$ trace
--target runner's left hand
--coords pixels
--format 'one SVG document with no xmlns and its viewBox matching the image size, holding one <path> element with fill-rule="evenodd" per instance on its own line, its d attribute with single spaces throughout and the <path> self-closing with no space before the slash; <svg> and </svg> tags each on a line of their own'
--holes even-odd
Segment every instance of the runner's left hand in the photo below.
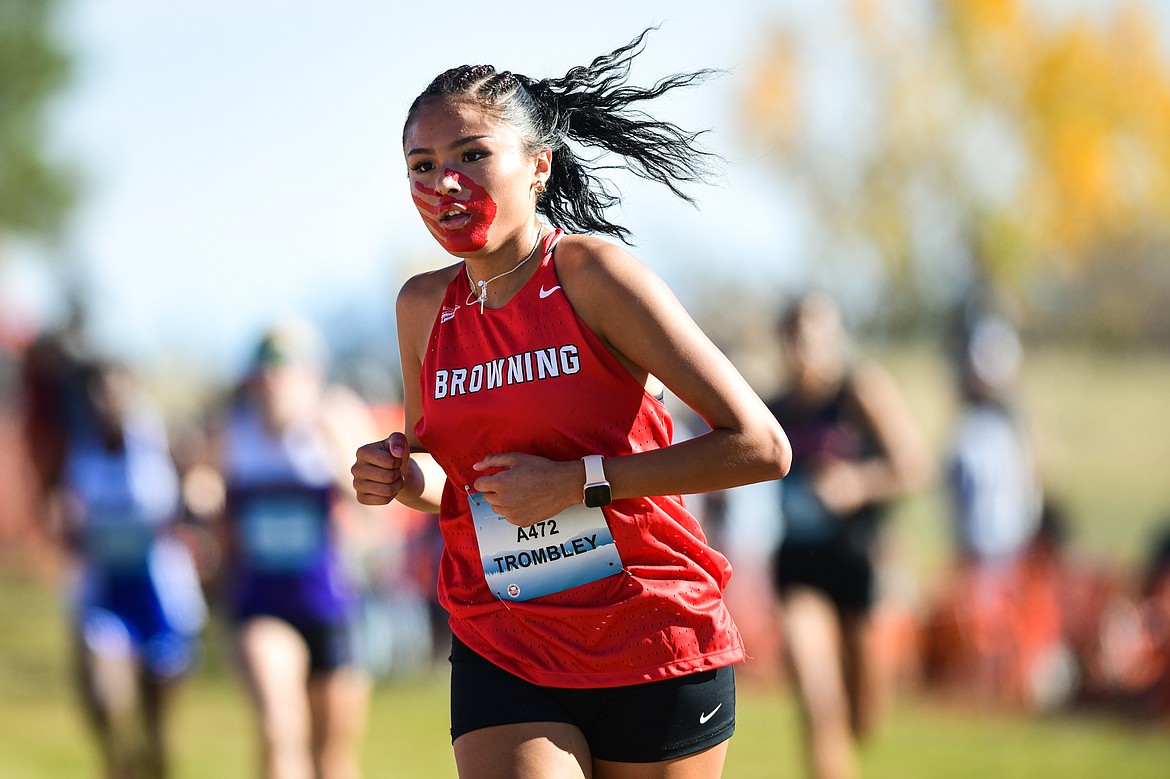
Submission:
<svg viewBox="0 0 1170 779">
<path fill-rule="evenodd" d="M 481 492 L 494 511 L 514 525 L 526 527 L 546 519 L 583 500 L 584 467 L 580 460 L 562 462 L 524 453 L 513 452 L 486 456 L 472 466 L 478 471 L 494 471 L 477 478 L 472 486 L 475 491 Z"/>
</svg>

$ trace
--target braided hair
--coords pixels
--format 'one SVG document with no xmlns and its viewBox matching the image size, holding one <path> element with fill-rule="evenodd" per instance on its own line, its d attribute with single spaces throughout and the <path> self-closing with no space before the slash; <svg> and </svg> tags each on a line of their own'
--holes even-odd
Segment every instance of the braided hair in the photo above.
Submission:
<svg viewBox="0 0 1170 779">
<path fill-rule="evenodd" d="M 598 164 L 606 152 L 622 156 L 626 168 L 641 178 L 664 184 L 677 196 L 693 204 L 694 200 L 679 185 L 707 179 L 715 155 L 695 145 L 701 132 L 688 132 L 672 123 L 659 121 L 632 106 L 675 89 L 699 83 L 716 72 L 708 69 L 670 76 L 645 89 L 626 84 L 632 60 L 643 50 L 648 28 L 627 44 L 584 65 L 569 70 L 564 77 L 536 80 L 488 65 L 460 66 L 441 73 L 411 104 L 405 125 L 409 126 L 419 108 L 434 97 L 462 97 L 477 103 L 519 132 L 525 152 L 534 154 L 545 148 L 553 150 L 551 176 L 537 202 L 537 209 L 552 225 L 569 231 L 609 234 L 629 244 L 630 231 L 604 217 L 607 209 L 620 201 L 620 195 L 596 172 L 617 167 Z M 600 150 L 596 156 L 585 156 L 575 146 Z"/>
</svg>

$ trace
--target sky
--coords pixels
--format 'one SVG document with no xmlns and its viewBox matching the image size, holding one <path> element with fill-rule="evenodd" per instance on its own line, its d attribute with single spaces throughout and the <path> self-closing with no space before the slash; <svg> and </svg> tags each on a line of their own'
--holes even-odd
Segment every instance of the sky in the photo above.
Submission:
<svg viewBox="0 0 1170 779">
<path fill-rule="evenodd" d="M 345 317 L 383 337 L 398 286 L 408 274 L 447 260 L 423 228 L 408 195 L 399 139 L 407 105 L 434 75 L 455 63 L 484 62 L 535 77 L 554 76 L 623 44 L 648 25 L 662 25 L 635 66 L 634 79 L 644 84 L 684 69 L 717 68 L 726 73 L 655 108 L 661 116 L 692 128 L 710 128 L 707 145 L 728 158 L 727 170 L 715 184 L 691 189 L 701 207 L 672 202 L 668 191 L 618 178 L 626 200 L 617 216 L 636 233 L 636 255 L 681 289 L 726 273 L 731 255 L 741 253 L 768 275 L 788 264 L 781 242 L 761 247 L 733 223 L 773 185 L 756 175 L 760 160 L 745 159 L 734 118 L 747 70 L 763 45 L 762 24 L 794 3 L 745 1 L 598 2 L 562 11 L 554 4 L 517 0 L 447 7 L 419 3 L 412 12 L 381 0 L 288 3 L 275 0 L 180 0 L 164 4 L 111 0 L 100 3 L 67 3 L 60 21 L 64 40 L 76 57 L 76 73 L 53 111 L 56 145 L 84 173 L 84 191 L 64 246 L 52 250 L 80 272 L 95 340 L 102 349 L 142 362 L 183 355 L 223 371 L 239 363 L 260 329 L 279 316 L 302 313 L 316 319 Z M 45 284 L 40 247 L 28 247 L 6 275 L 27 306 L 53 317 L 60 301 Z M 707 267 L 694 268 L 694 257 L 708 253 Z"/>
<path fill-rule="evenodd" d="M 283 0 L 104 0 L 100 3 L 66 0 L 60 20 L 62 38 L 76 59 L 74 79 L 53 106 L 53 146 L 84 173 L 83 196 L 60 247 L 18 244 L 6 248 L 11 260 L 0 265 L 0 306 L 47 322 L 61 310 L 50 267 L 74 267 L 79 273 L 95 342 L 104 351 L 139 362 L 185 361 L 227 374 L 241 365 L 261 329 L 279 317 L 299 313 L 368 338 L 370 351 L 392 353 L 392 304 L 398 287 L 410 273 L 440 265 L 448 259 L 424 230 L 408 195 L 399 139 L 407 106 L 436 73 L 455 64 L 485 62 L 534 77 L 556 76 L 628 41 L 646 26 L 661 25 L 634 66 L 633 79 L 643 85 L 674 72 L 707 68 L 723 71 L 720 77 L 657 102 L 656 115 L 708 133 L 705 143 L 728 161 L 715 183 L 689 189 L 699 208 L 675 200 L 665 189 L 618 177 L 625 202 L 614 216 L 635 233 L 635 255 L 658 272 L 693 309 L 712 285 L 745 284 L 765 294 L 795 287 L 808 262 L 809 220 L 760 152 L 745 146 L 737 114 L 749 75 L 776 24 L 805 32 L 806 50 L 814 128 L 824 134 L 857 132 L 865 102 L 852 60 L 844 0 L 808 3 L 801 0 L 599 0 L 573 5 L 516 0 L 454 5 L 419 3 L 409 10 L 386 0 L 288 2 Z M 1107 5 L 1110 0 L 1069 0 L 1076 6 Z M 1038 5 L 1070 7 L 1064 0 L 1037 0 Z"/>
</svg>

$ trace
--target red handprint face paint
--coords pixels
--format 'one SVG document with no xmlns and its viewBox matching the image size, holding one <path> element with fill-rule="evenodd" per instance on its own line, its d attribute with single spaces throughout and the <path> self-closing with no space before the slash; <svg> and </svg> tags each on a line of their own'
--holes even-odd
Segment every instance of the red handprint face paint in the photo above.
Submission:
<svg viewBox="0 0 1170 779">
<path fill-rule="evenodd" d="M 443 178 L 455 180 L 463 191 L 462 196 L 458 198 L 448 195 L 437 195 L 434 190 L 418 181 L 414 182 L 412 197 L 426 227 L 441 245 L 450 253 L 468 253 L 480 250 L 487 244 L 489 230 L 496 217 L 497 205 L 485 189 L 466 175 L 448 169 L 443 172 Z"/>
</svg>

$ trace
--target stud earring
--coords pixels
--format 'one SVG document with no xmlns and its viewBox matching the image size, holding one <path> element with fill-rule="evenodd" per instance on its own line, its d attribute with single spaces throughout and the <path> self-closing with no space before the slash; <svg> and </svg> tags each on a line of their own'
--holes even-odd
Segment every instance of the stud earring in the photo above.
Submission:
<svg viewBox="0 0 1170 779">
<path fill-rule="evenodd" d="M 538 195 L 543 194 L 546 188 L 545 184 L 541 181 L 537 181 L 535 185 L 535 191 Z"/>
</svg>

